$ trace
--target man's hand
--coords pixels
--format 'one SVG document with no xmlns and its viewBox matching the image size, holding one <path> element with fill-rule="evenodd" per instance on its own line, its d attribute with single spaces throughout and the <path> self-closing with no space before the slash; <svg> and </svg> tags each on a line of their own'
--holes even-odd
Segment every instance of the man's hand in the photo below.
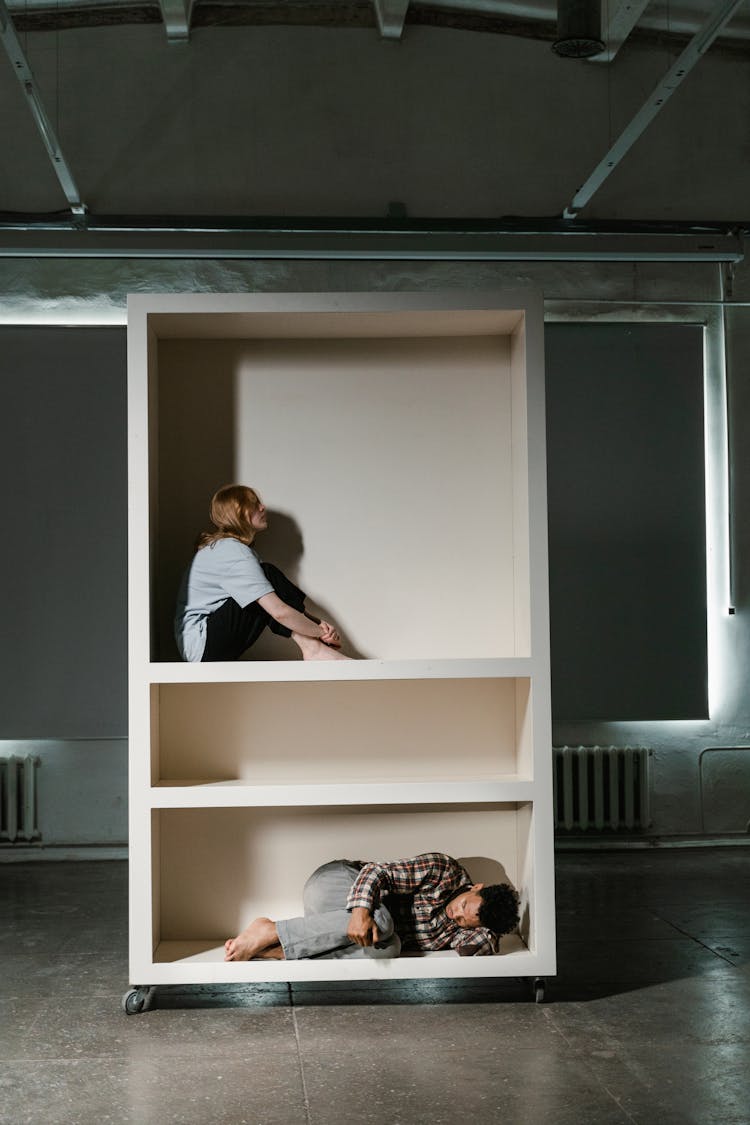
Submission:
<svg viewBox="0 0 750 1125">
<path fill-rule="evenodd" d="M 348 929 L 348 937 L 359 946 L 371 946 L 380 940 L 376 925 L 373 916 L 367 908 L 356 907 L 351 910 L 351 917 Z"/>
</svg>

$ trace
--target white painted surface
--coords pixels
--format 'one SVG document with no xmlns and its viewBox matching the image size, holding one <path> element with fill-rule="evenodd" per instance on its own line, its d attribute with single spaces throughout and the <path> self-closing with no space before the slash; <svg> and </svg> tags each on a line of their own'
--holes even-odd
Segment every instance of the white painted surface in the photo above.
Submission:
<svg viewBox="0 0 750 1125">
<path fill-rule="evenodd" d="M 223 484 L 238 481 L 255 486 L 269 510 L 269 531 L 257 537 L 260 556 L 276 562 L 279 549 L 291 565 L 293 577 L 326 619 L 332 618 L 355 653 L 384 660 L 515 656 L 513 542 L 506 532 L 512 500 L 511 409 L 506 337 L 452 338 L 448 340 L 201 342 L 161 344 L 159 364 L 160 408 L 171 443 L 162 442 L 160 465 L 160 514 L 171 523 L 159 539 L 162 604 L 171 608 L 177 577 L 188 563 L 197 531 L 206 525 L 209 496 Z M 205 425 L 213 407 L 212 384 L 230 382 L 233 411 L 225 420 L 233 429 Z M 282 651 L 282 645 L 260 642 L 256 656 Z"/>
<path fill-rule="evenodd" d="M 470 973 L 551 972 L 555 961 L 550 755 L 541 303 L 531 293 L 488 297 L 454 294 L 276 295 L 291 340 L 236 342 L 236 314 L 245 333 L 255 308 L 265 318 L 270 299 L 231 297 L 221 315 L 222 298 L 137 298 L 131 304 L 130 335 L 137 340 L 129 367 L 132 395 L 130 468 L 135 500 L 131 506 L 131 724 L 131 979 L 145 983 L 159 979 L 152 952 L 163 941 L 192 942 L 229 936 L 259 910 L 276 917 L 299 911 L 301 886 L 314 867 L 338 855 L 394 859 L 428 850 L 446 851 L 494 873 L 487 881 L 513 880 L 524 895 L 523 934 L 532 951 L 516 964 L 500 957 Z M 408 596 L 380 638 L 385 647 L 396 631 L 395 660 L 356 661 L 360 676 L 343 676 L 328 664 L 313 677 L 295 675 L 295 661 L 249 661 L 212 670 L 150 662 L 143 640 L 168 603 L 169 552 L 185 533 L 191 424 L 203 472 L 215 471 L 232 442 L 271 466 L 320 558 L 322 580 L 336 579 L 337 597 L 349 592 L 354 634 L 376 642 L 389 591 L 404 587 Z M 306 435 L 325 433 L 326 415 L 354 434 L 349 459 L 325 458 L 316 442 L 303 454 Z M 336 339 L 298 342 L 293 333 L 308 305 L 337 312 L 321 322 Z M 218 394 L 222 423 L 208 441 L 200 421 L 211 410 L 212 374 L 221 385 L 223 370 L 229 382 Z M 462 558 L 454 549 L 448 570 L 434 557 L 466 523 L 470 528 Z M 190 345 L 176 342 L 168 314 L 190 311 Z M 453 330 L 440 344 L 417 334 L 433 314 Z M 148 379 L 143 342 L 149 332 L 150 380 L 160 391 L 151 397 L 151 439 L 144 429 Z M 450 599 L 451 577 L 467 571 L 464 613 Z M 379 337 L 363 332 L 361 308 L 378 309 Z M 339 558 L 342 526 L 345 540 L 366 545 L 366 555 Z M 386 581 L 346 582 L 366 570 L 367 557 Z M 410 968 L 404 975 L 452 975 L 446 964 L 438 974 Z M 417 311 L 410 331 L 403 332 L 405 308 Z M 191 407 L 185 403 L 191 375 L 198 386 Z M 301 444 L 307 480 L 292 456 Z M 394 542 L 400 566 L 389 575 Z M 495 305 L 515 310 L 510 317 L 490 311 Z"/>
<path fill-rule="evenodd" d="M 291 652 L 291 661 L 285 658 L 289 650 L 284 647 L 284 661 L 248 659 L 234 663 L 214 662 L 205 665 L 165 662 L 151 663 L 149 675 L 150 682 L 167 684 L 194 683 L 269 683 L 281 681 L 318 682 L 341 682 L 427 678 L 441 679 L 468 678 L 524 678 L 532 674 L 533 662 L 530 658 L 513 658 L 457 660 L 453 659 L 389 660 L 368 659 L 324 665 L 317 662 L 301 662 Z"/>
<path fill-rule="evenodd" d="M 471 780 L 459 779 L 441 782 L 404 780 L 396 782 L 369 781 L 360 783 L 259 784 L 225 781 L 175 783 L 171 786 L 163 782 L 152 789 L 150 799 L 152 808 L 270 808 L 357 805 L 362 807 L 391 805 L 415 808 L 421 805 L 438 805 L 447 807 L 456 804 L 533 800 L 535 791 L 533 781 L 510 774 L 505 777 L 490 777 L 472 776 Z"/>
<path fill-rule="evenodd" d="M 531 725 L 527 680 L 523 693 L 514 679 L 415 679 L 354 682 L 296 682 L 162 685 L 153 687 L 159 749 L 153 775 L 161 781 L 190 780 L 243 781 L 248 784 L 442 781 L 476 777 L 488 780 L 532 773 L 527 746 L 518 731 Z M 314 756 L 310 749 L 311 732 L 324 731 L 325 735 L 316 739 Z"/>
<path fill-rule="evenodd" d="M 302 885 L 315 868 L 335 858 L 394 860 L 433 850 L 443 851 L 463 861 L 472 875 L 471 857 L 481 857 L 491 864 L 498 882 L 504 874 L 515 885 L 519 878 L 516 806 L 489 803 L 434 807 L 411 807 L 406 801 L 398 808 L 347 804 L 336 807 L 296 807 L 162 810 L 159 814 L 161 846 L 160 855 L 162 886 L 158 924 L 162 940 L 225 938 L 238 932 L 249 920 L 263 913 L 275 919 L 302 914 Z"/>
<path fill-rule="evenodd" d="M 139 983 L 150 984 L 252 983 L 294 981 L 333 981 L 342 979 L 342 963 L 334 961 L 260 962 L 226 963 L 222 961 L 222 947 L 207 941 L 192 943 L 159 943 L 154 964 L 147 966 Z M 555 961 L 530 952 L 519 941 L 508 945 L 497 955 L 484 957 L 459 957 L 450 953 L 437 953 L 424 956 L 404 956 L 390 960 L 354 960 L 346 963 L 346 981 L 371 979 L 380 980 L 460 978 L 550 976 L 555 973 Z"/>
</svg>

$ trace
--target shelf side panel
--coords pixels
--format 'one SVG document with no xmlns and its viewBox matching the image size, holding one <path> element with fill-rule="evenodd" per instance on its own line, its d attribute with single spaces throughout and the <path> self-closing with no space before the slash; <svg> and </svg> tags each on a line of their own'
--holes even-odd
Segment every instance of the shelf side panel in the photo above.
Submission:
<svg viewBox="0 0 750 1125">
<path fill-rule="evenodd" d="M 526 678 L 519 678 L 514 681 L 515 709 L 515 724 L 514 741 L 517 772 L 520 776 L 535 778 L 534 769 L 534 737 L 533 706 L 532 695 L 535 690 L 530 679 Z"/>
<path fill-rule="evenodd" d="M 517 655 L 531 655 L 531 633 L 529 593 L 530 571 L 528 457 L 528 420 L 527 353 L 526 340 L 527 322 L 525 317 L 513 333 L 510 344 L 512 403 L 512 469 L 514 485 L 512 518 L 508 522 L 508 528 L 512 530 L 513 550 L 513 575 L 515 640 L 514 649 Z"/>
<path fill-rule="evenodd" d="M 161 831 L 162 823 L 160 814 L 152 810 L 151 817 L 151 869 L 152 873 L 151 890 L 151 920 L 150 933 L 153 951 L 157 948 L 162 939 L 161 925 L 162 877 L 162 854 Z M 144 918 L 144 931 L 149 928 Z"/>
</svg>

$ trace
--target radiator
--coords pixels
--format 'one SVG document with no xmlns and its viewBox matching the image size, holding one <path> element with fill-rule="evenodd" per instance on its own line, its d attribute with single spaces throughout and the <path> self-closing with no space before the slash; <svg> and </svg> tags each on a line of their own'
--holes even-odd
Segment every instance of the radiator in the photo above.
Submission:
<svg viewBox="0 0 750 1125">
<path fill-rule="evenodd" d="M 31 754 L 23 756 L 12 755 L 0 758 L 0 842 L 32 841 L 41 838 L 37 825 L 36 769 L 39 759 Z"/>
<path fill-rule="evenodd" d="M 652 751 L 643 748 L 625 747 L 564 747 L 553 748 L 554 819 L 555 829 L 581 832 L 592 831 L 607 832 L 645 829 L 650 823 L 649 795 L 650 791 L 650 762 Z"/>
</svg>

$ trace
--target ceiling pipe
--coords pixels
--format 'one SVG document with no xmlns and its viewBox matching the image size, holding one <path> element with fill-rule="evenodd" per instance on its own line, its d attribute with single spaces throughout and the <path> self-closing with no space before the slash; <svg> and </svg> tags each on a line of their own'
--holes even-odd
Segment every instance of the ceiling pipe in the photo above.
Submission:
<svg viewBox="0 0 750 1125">
<path fill-rule="evenodd" d="M 558 0 L 557 37 L 551 49 L 559 56 L 566 58 L 589 58 L 604 52 L 605 44 L 601 36 L 601 7 L 600 0 Z"/>
<path fill-rule="evenodd" d="M 715 224 L 581 224 L 574 227 L 561 221 L 407 220 L 243 219 L 186 217 L 87 217 L 85 230 L 55 219 L 0 213 L 0 258 L 54 257 L 58 258 L 267 259 L 445 261 L 583 261 L 742 262 L 746 229 Z"/>
</svg>

